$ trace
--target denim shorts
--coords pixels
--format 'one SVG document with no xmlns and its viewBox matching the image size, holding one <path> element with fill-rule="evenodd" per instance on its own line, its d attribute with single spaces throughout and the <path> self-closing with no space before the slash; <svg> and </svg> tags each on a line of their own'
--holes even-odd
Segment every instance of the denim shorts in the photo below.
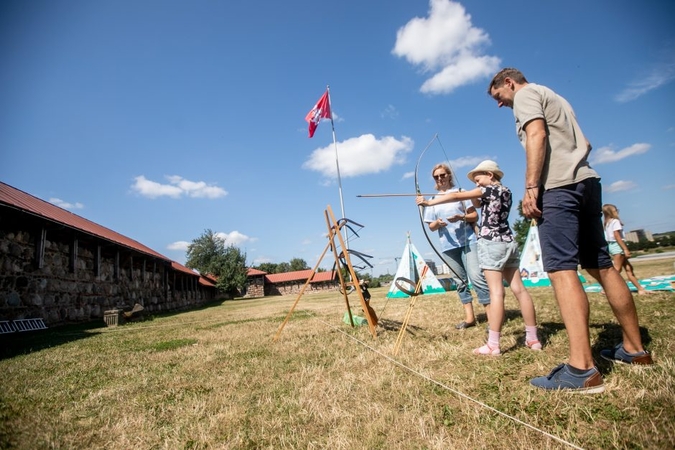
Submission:
<svg viewBox="0 0 675 450">
<path fill-rule="evenodd" d="M 612 242 L 608 242 L 608 250 L 610 255 L 612 256 L 617 255 L 624 254 L 624 252 L 620 245 L 615 241 L 610 241 Z"/>
<path fill-rule="evenodd" d="M 490 270 L 501 271 L 505 268 L 518 268 L 520 264 L 520 260 L 518 246 L 517 242 L 503 242 L 491 241 L 484 239 L 479 239 L 477 244 L 480 268 L 484 270 Z"/>
<path fill-rule="evenodd" d="M 562 270 L 577 270 L 579 265 L 587 270 L 612 267 L 612 261 L 607 249 L 602 222 L 602 199 L 600 178 L 589 178 L 580 182 L 557 188 L 546 190 L 539 198 L 542 215 L 538 220 L 540 241 L 544 271 L 551 272 Z"/>
</svg>

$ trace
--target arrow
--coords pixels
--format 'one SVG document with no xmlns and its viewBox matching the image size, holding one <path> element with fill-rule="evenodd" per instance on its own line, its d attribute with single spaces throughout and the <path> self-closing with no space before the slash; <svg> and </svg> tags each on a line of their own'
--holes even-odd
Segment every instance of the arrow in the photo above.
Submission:
<svg viewBox="0 0 675 450">
<path fill-rule="evenodd" d="M 433 196 L 437 195 L 437 193 L 431 194 L 421 194 L 423 193 L 417 194 L 408 194 L 403 193 L 399 194 L 361 194 L 356 196 L 356 197 L 363 198 L 367 198 L 388 197 L 398 197 L 415 196 L 415 197 L 420 195 L 423 196 Z"/>
</svg>

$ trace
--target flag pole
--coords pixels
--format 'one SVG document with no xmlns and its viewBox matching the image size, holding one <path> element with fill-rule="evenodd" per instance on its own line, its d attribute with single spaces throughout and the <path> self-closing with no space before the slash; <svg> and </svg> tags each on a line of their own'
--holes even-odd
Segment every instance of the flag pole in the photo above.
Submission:
<svg viewBox="0 0 675 450">
<path fill-rule="evenodd" d="M 342 189 L 341 178 L 338 155 L 338 151 L 336 139 L 336 135 L 334 126 L 333 115 L 333 108 L 331 99 L 330 94 L 330 89 L 328 84 L 326 89 L 327 89 L 329 103 L 331 112 L 330 117 L 331 124 L 332 130 L 332 134 L 335 152 L 335 157 L 337 173 L 339 191 L 339 195 L 342 217 L 342 218 L 346 218 L 343 198 Z M 344 237 L 346 248 L 349 249 L 349 242 L 347 232 L 347 227 L 344 227 Z"/>
</svg>

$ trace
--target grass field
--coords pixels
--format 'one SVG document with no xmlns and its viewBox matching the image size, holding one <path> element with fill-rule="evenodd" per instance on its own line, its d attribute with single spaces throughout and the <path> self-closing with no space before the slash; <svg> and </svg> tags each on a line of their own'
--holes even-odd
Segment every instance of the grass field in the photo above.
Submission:
<svg viewBox="0 0 675 450">
<path fill-rule="evenodd" d="M 485 337 L 484 314 L 481 326 L 457 332 L 453 325 L 464 318 L 455 293 L 418 297 L 399 355 L 392 352 L 409 301 L 385 299 L 387 288 L 372 289 L 372 305 L 381 319 L 374 339 L 366 326 L 353 328 L 343 323 L 344 299 L 337 294 L 305 294 L 276 343 L 272 339 L 296 298 L 291 296 L 229 301 L 194 311 L 154 317 L 146 321 L 108 328 L 95 324 L 61 327 L 39 332 L 1 337 L 0 448 L 35 449 L 497 449 L 509 448 L 536 449 L 580 448 L 597 449 L 675 448 L 675 293 L 656 293 L 636 298 L 644 341 L 658 363 L 653 368 L 614 367 L 599 358 L 599 350 L 616 344 L 621 333 L 602 294 L 590 294 L 592 346 L 606 385 L 606 393 L 592 396 L 542 392 L 528 386 L 529 378 L 547 373 L 567 356 L 567 338 L 550 288 L 532 289 L 545 349 L 537 353 L 523 346 L 524 326 L 511 293 L 508 297 L 501 358 L 476 357 L 470 353 Z M 673 259 L 634 262 L 639 278 L 675 273 Z M 352 311 L 360 315 L 357 296 L 351 296 Z"/>
</svg>

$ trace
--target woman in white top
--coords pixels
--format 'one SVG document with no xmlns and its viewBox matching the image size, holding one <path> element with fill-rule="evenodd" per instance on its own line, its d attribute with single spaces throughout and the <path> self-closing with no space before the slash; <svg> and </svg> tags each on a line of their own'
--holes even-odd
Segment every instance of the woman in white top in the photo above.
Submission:
<svg viewBox="0 0 675 450">
<path fill-rule="evenodd" d="M 489 315 L 490 295 L 486 279 L 479 265 L 476 243 L 476 239 L 473 224 L 478 218 L 478 214 L 470 200 L 440 204 L 432 207 L 425 208 L 423 218 L 430 230 L 438 233 L 441 249 L 445 258 L 442 262 L 446 263 L 457 277 L 457 292 L 464 309 L 465 319 L 454 327 L 458 330 L 476 326 L 476 319 L 473 307 L 473 299 L 468 286 L 470 282 L 480 304 L 484 305 L 486 316 Z M 446 163 L 440 163 L 433 166 L 432 175 L 435 182 L 435 188 L 441 195 L 458 191 L 455 185 L 451 169 Z"/>
<path fill-rule="evenodd" d="M 623 224 L 620 219 L 616 206 L 611 204 L 605 204 L 602 208 L 604 220 L 605 237 L 607 241 L 610 254 L 612 258 L 614 267 L 619 273 L 625 268 L 627 277 L 635 287 L 640 295 L 647 292 L 639 283 L 634 273 L 633 267 L 629 260 L 631 254 L 623 239 Z"/>
</svg>

